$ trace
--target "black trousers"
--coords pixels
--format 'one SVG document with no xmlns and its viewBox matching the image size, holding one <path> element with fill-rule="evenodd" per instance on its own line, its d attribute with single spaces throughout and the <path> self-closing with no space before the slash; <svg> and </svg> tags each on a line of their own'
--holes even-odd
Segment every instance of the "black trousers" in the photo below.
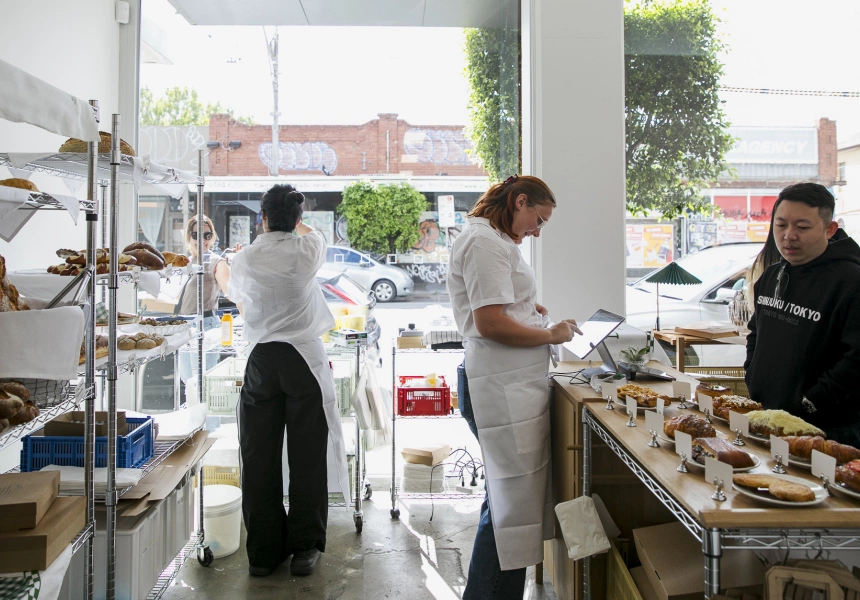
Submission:
<svg viewBox="0 0 860 600">
<path fill-rule="evenodd" d="M 242 471 L 242 507 L 247 536 L 246 547 L 250 566 L 275 567 L 294 552 L 313 549 L 325 550 L 328 500 L 326 459 L 328 432 L 321 389 L 306 362 L 292 345 L 284 342 L 271 342 L 256 345 L 248 359 L 238 409 L 238 422 Z M 286 426 L 289 469 L 289 515 L 285 510 L 283 499 L 282 453 Z"/>
</svg>

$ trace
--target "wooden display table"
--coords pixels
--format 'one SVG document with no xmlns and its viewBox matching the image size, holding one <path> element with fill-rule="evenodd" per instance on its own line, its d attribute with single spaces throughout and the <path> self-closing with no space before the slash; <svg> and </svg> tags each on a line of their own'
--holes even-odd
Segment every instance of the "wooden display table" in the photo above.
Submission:
<svg viewBox="0 0 860 600">
<path fill-rule="evenodd" d="M 636 428 L 626 427 L 627 415 L 620 405 L 614 410 L 605 410 L 606 402 L 588 386 L 572 385 L 556 378 L 553 396 L 553 471 L 556 502 L 583 494 L 599 493 L 625 537 L 632 529 L 677 519 L 702 542 L 706 579 L 706 599 L 719 591 L 720 556 L 727 549 L 793 548 L 817 551 L 860 549 L 860 502 L 833 495 L 815 508 L 781 508 L 751 499 L 730 489 L 725 491 L 728 500 L 721 502 L 710 499 L 715 487 L 704 481 L 704 468 L 688 467 L 688 474 L 676 471 L 680 461 L 672 445 L 662 442 L 659 448 L 648 447 L 650 436 L 645 428 L 643 411 L 639 411 Z M 552 540 L 547 562 L 560 598 L 579 598 L 578 581 L 583 582 L 582 597 L 590 599 L 589 560 L 573 567 L 563 552 L 563 540 Z M 752 472 L 769 474 L 773 465 L 768 448 L 751 439 L 743 449 L 758 456 L 762 464 Z M 788 474 L 818 483 L 808 470 L 787 466 Z M 671 382 L 638 382 L 671 396 Z M 666 418 L 686 412 L 698 413 L 697 409 L 682 411 L 675 405 L 666 408 Z M 714 428 L 729 436 L 728 426 L 714 418 Z M 576 371 L 576 363 L 559 365 L 559 371 Z M 680 380 L 695 381 L 678 372 L 667 370 Z M 575 456 L 583 458 L 578 469 Z M 618 485 L 627 486 L 620 495 Z"/>
<path fill-rule="evenodd" d="M 747 331 L 738 336 L 727 337 L 714 339 L 687 334 L 677 332 L 673 330 L 654 330 L 653 335 L 655 340 L 666 342 L 675 346 L 677 369 L 680 372 L 684 373 L 684 353 L 687 346 L 694 345 L 717 345 L 724 344 L 745 345 Z"/>
</svg>

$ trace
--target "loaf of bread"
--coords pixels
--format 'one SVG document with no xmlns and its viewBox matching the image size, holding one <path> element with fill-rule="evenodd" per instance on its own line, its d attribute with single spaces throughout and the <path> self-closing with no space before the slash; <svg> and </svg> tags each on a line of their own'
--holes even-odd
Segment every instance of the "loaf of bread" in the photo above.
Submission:
<svg viewBox="0 0 860 600">
<path fill-rule="evenodd" d="M 745 414 L 753 411 L 763 409 L 761 404 L 743 396 L 735 395 L 729 395 L 725 396 L 721 396 L 714 400 L 714 415 L 728 421 L 729 417 L 729 412 L 735 412 L 739 414 Z"/>
<path fill-rule="evenodd" d="M 151 244 L 147 242 L 134 242 L 122 250 L 127 253 L 132 250 L 141 249 L 146 250 L 157 256 L 164 262 L 166 262 L 164 257 L 160 251 Z"/>
<path fill-rule="evenodd" d="M 136 265 L 149 270 L 162 270 L 165 266 L 165 262 L 157 255 L 143 248 L 137 248 L 139 249 L 126 250 L 124 253 L 134 258 Z"/>
<path fill-rule="evenodd" d="M 0 391 L 0 419 L 8 419 L 16 415 L 23 406 L 23 400 L 19 397 L 1 390 Z"/>
<path fill-rule="evenodd" d="M 0 381 L 0 390 L 17 397 L 23 401 L 30 400 L 30 392 L 21 382 L 9 380 L 11 381 Z"/>
<path fill-rule="evenodd" d="M 70 138 L 59 147 L 59 152 L 80 153 L 84 153 L 88 152 L 88 143 L 75 138 Z M 110 153 L 111 149 L 111 134 L 106 132 L 99 132 L 100 138 L 97 152 L 101 154 Z M 120 142 L 120 150 L 123 155 L 136 156 L 134 149 L 128 143 L 121 139 Z"/>
<path fill-rule="evenodd" d="M 10 425 L 15 426 L 21 425 L 29 422 L 35 419 L 40 413 L 38 408 L 32 401 L 26 400 L 15 416 L 13 416 L 8 419 Z"/>
<path fill-rule="evenodd" d="M 16 287 L 8 280 L 5 259 L 1 254 L 0 257 L 0 312 L 9 312 L 25 310 L 29 310 L 29 308 L 20 296 Z"/>
<path fill-rule="evenodd" d="M 22 189 L 27 190 L 33 192 L 39 192 L 37 186 L 28 180 L 21 178 L 9 178 L 7 179 L 0 180 L 0 185 L 10 187 Z"/>
<path fill-rule="evenodd" d="M 835 477 L 837 483 L 841 484 L 849 490 L 860 493 L 860 460 L 854 460 L 846 464 L 837 467 Z"/>
<path fill-rule="evenodd" d="M 786 440 L 789 444 L 789 455 L 810 461 L 813 449 L 833 457 L 837 459 L 837 464 L 844 464 L 856 460 L 860 460 L 860 450 L 848 445 L 841 444 L 831 440 L 827 440 L 820 436 L 783 436 L 782 439 Z"/>
<path fill-rule="evenodd" d="M 760 410 L 747 413 L 749 420 L 749 430 L 752 434 L 767 437 L 772 434 L 780 437 L 785 436 L 801 436 L 806 435 L 826 437 L 825 433 L 820 429 L 782 410 Z"/>
<path fill-rule="evenodd" d="M 716 438 L 716 432 L 715 428 L 703 418 L 688 414 L 676 416 L 664 422 L 664 434 L 671 439 L 675 439 L 675 432 L 678 431 L 691 435 L 694 439 L 699 438 Z"/>
<path fill-rule="evenodd" d="M 709 457 L 731 465 L 734 469 L 742 468 L 746 468 L 754 466 L 754 462 L 751 456 L 747 453 L 738 449 L 732 444 L 720 438 L 714 437 L 708 438 L 697 438 L 692 441 L 693 451 L 693 460 L 701 464 L 705 464 L 705 458 Z"/>
</svg>

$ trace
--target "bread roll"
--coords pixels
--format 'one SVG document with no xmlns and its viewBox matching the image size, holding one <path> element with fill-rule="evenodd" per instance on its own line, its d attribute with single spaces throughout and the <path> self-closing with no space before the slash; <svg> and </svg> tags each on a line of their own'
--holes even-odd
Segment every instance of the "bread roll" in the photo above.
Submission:
<svg viewBox="0 0 860 600">
<path fill-rule="evenodd" d="M 163 261 L 165 260 L 161 252 L 151 244 L 147 242 L 136 242 L 127 246 L 122 252 L 127 252 L 133 250 L 140 249 L 147 250 L 157 256 Z"/>
<path fill-rule="evenodd" d="M 77 253 L 67 256 L 65 260 L 67 264 L 72 265 L 81 266 L 86 265 L 86 253 Z"/>
<path fill-rule="evenodd" d="M 23 384 L 17 381 L 6 381 L 4 382 L 0 382 L 0 390 L 17 397 L 24 401 L 30 400 L 30 392 Z"/>
<path fill-rule="evenodd" d="M 5 391 L 0 390 L 0 419 L 7 419 L 16 415 L 23 406 L 23 402 L 20 397 L 6 393 Z"/>
<path fill-rule="evenodd" d="M 28 400 L 22 404 L 24 405 L 19 410 L 17 414 L 9 418 L 10 425 L 15 426 L 21 425 L 29 422 L 35 419 L 39 415 L 40 411 L 33 402 Z"/>
<path fill-rule="evenodd" d="M 0 180 L 0 185 L 10 187 L 22 189 L 27 190 L 33 192 L 39 192 L 38 188 L 33 183 L 28 180 L 21 178 L 7 178 L 9 179 Z"/>
<path fill-rule="evenodd" d="M 120 336 L 117 340 L 117 346 L 119 350 L 127 351 L 132 350 L 136 348 L 136 340 L 129 336 L 123 335 L 125 336 Z"/>
<path fill-rule="evenodd" d="M 75 138 L 70 138 L 59 147 L 59 152 L 80 153 L 84 153 L 88 152 L 88 143 Z M 100 137 L 97 152 L 101 154 L 111 153 L 111 134 L 106 132 L 99 132 Z M 134 149 L 122 139 L 120 141 L 120 150 L 123 155 L 132 156 L 136 156 Z"/>
<path fill-rule="evenodd" d="M 137 265 L 150 270 L 162 270 L 165 266 L 164 261 L 155 254 L 142 248 L 123 251 L 128 255 L 134 257 Z"/>
<path fill-rule="evenodd" d="M 152 349 L 157 347 L 156 341 L 150 338 L 145 338 L 137 341 L 136 345 L 137 349 L 141 349 L 145 350 Z"/>
</svg>

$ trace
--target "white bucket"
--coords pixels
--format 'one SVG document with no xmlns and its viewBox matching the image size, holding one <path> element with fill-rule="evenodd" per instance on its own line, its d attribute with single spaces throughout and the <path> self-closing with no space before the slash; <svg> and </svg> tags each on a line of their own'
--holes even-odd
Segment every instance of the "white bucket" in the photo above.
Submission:
<svg viewBox="0 0 860 600">
<path fill-rule="evenodd" d="M 204 522 L 205 540 L 213 554 L 214 558 L 220 558 L 231 554 L 238 550 L 240 544 L 242 492 L 240 488 L 228 485 L 207 485 L 204 489 Z"/>
</svg>

